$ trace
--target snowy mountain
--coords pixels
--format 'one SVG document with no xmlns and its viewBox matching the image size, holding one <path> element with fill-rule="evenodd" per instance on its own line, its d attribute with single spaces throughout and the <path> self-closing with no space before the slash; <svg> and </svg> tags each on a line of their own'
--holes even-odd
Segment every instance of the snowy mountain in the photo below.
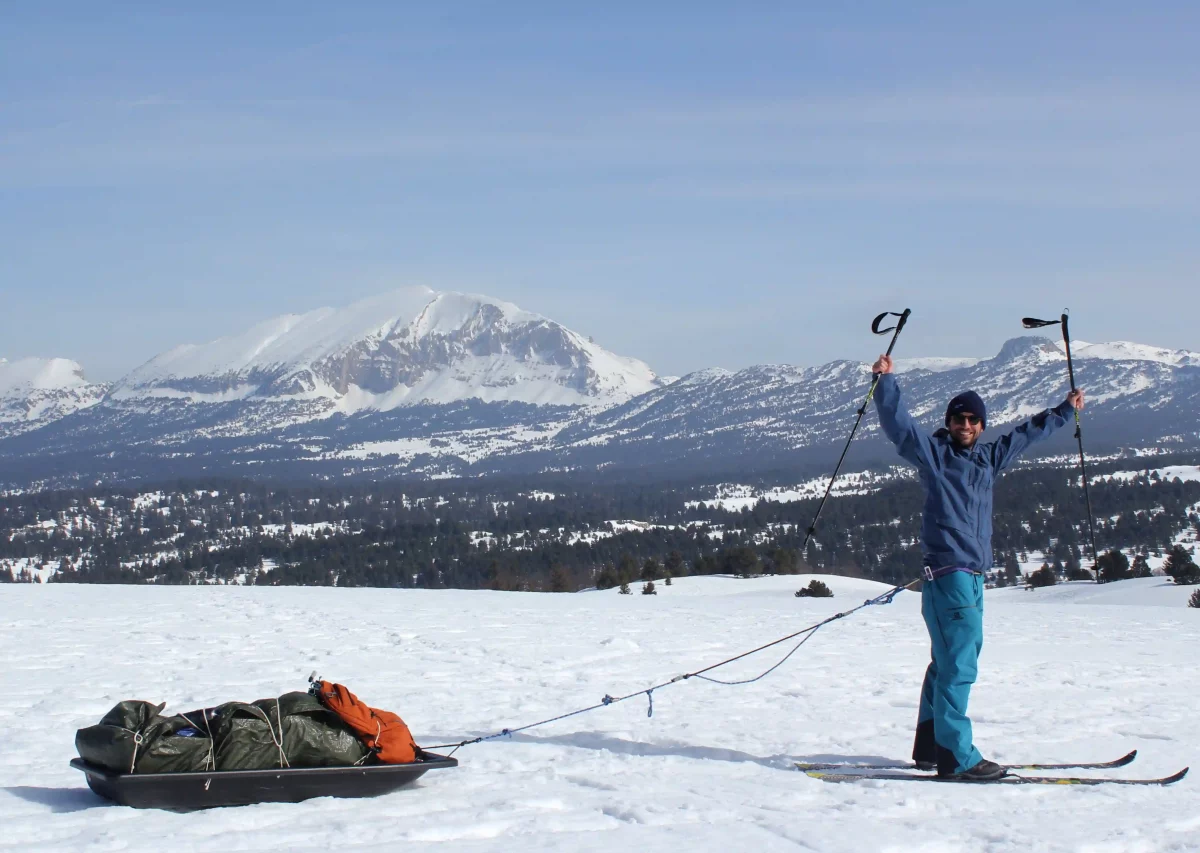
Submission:
<svg viewBox="0 0 1200 853">
<path fill-rule="evenodd" d="M 95 405 L 103 398 L 107 390 L 107 385 L 89 383 L 84 377 L 82 367 L 76 362 L 60 358 L 47 359 L 26 358 L 12 361 L 0 358 L 0 439 L 36 429 L 82 409 Z"/>
<path fill-rule="evenodd" d="M 759 467 L 786 466 L 791 459 L 824 458 L 844 440 L 872 381 L 867 363 L 841 361 L 814 368 L 775 365 L 754 367 L 734 373 L 705 371 L 581 420 L 558 433 L 557 442 L 575 458 L 598 461 L 605 456 L 635 458 L 643 464 L 688 459 L 744 465 L 753 461 Z M 1163 358 L 1116 358 L 1103 353 L 1129 353 L 1130 345 L 1087 345 L 1090 354 L 1075 364 L 1077 383 L 1087 391 L 1087 433 L 1094 446 L 1200 448 L 1200 370 L 1190 365 L 1195 353 L 1180 354 L 1175 364 Z M 1065 353 L 1046 338 L 1026 337 L 1009 340 L 995 357 L 947 369 L 944 364 L 909 370 L 899 378 L 910 413 L 931 430 L 941 426 L 946 401 L 964 388 L 976 389 L 989 406 L 989 438 L 1002 428 L 1060 402 L 1068 391 Z M 875 461 L 891 458 L 892 450 L 881 440 L 873 409 L 865 416 L 852 458 Z M 1061 449 L 1067 436 L 1058 436 L 1044 447 Z M 1146 347 L 1133 350 L 1141 356 L 1162 352 Z"/>
<path fill-rule="evenodd" d="M 809 476 L 835 459 L 871 383 L 869 364 L 844 360 L 816 367 L 761 365 L 738 371 L 708 368 L 668 382 L 634 359 L 619 357 L 552 321 L 498 300 L 419 288 L 392 293 L 350 306 L 276 318 L 236 336 L 197 346 L 178 347 L 150 361 L 115 384 L 107 394 L 76 376 L 59 409 L 43 404 L 27 383 L 8 400 L 7 411 L 29 412 L 22 434 L 0 434 L 0 485 L 236 474 L 319 478 L 412 476 L 431 477 L 645 469 L 723 474 L 788 470 Z M 1102 344 L 1074 343 L 1076 378 L 1088 395 L 1085 432 L 1091 450 L 1200 450 L 1200 354 L 1124 342 Z M 946 400 L 964 388 L 975 388 L 989 403 L 989 435 L 1062 400 L 1067 390 L 1064 348 L 1046 337 L 1010 339 L 994 358 L 909 358 L 898 363 L 904 396 L 914 416 L 931 429 L 939 427 Z M 895 459 L 870 410 L 848 459 L 848 470 Z M 1038 450 L 1062 455 L 1072 449 L 1069 429 Z"/>
<path fill-rule="evenodd" d="M 522 402 L 540 405 L 609 406 L 659 386 L 654 373 L 640 360 L 618 357 L 557 323 L 488 297 L 434 291 L 421 286 L 393 292 L 339 309 L 325 308 L 301 315 L 286 315 L 261 323 L 243 334 L 202 345 L 181 346 L 149 361 L 116 384 L 109 397 L 114 402 L 172 400 L 192 403 L 285 402 L 302 404 L 313 417 L 369 411 L 388 411 L 405 405 L 450 403 L 471 399 L 493 402 Z"/>
</svg>

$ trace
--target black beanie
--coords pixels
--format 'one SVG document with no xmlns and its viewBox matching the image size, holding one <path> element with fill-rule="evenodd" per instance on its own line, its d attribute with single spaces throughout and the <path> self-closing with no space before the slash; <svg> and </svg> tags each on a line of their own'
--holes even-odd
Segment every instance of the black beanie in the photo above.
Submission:
<svg viewBox="0 0 1200 853">
<path fill-rule="evenodd" d="M 945 424 L 949 426 L 952 415 L 966 413 L 979 416 L 982 427 L 986 429 L 987 424 L 986 407 L 983 400 L 976 392 L 969 390 L 960 393 L 953 398 L 948 405 L 945 417 Z"/>
</svg>

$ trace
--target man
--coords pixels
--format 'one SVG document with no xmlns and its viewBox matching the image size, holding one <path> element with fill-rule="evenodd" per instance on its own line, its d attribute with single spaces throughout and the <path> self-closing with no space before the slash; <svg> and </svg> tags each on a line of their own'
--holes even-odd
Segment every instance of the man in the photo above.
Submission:
<svg viewBox="0 0 1200 853">
<path fill-rule="evenodd" d="M 874 397 L 882 428 L 903 458 L 917 467 L 925 493 L 921 535 L 926 579 L 922 592 L 922 614 L 931 638 L 932 659 L 923 683 L 913 757 L 920 769 L 937 769 L 938 775 L 972 781 L 990 781 L 1002 777 L 1006 771 L 996 763 L 984 759 L 974 745 L 967 707 L 970 689 L 976 678 L 978 656 L 982 646 L 983 573 L 991 567 L 992 506 L 994 481 L 1029 445 L 1045 439 L 1065 424 L 1070 415 L 1084 406 L 1083 392 L 1075 389 L 1058 407 L 1040 413 L 994 442 L 978 442 L 987 420 L 985 402 L 973 391 L 964 391 L 948 403 L 944 428 L 930 435 L 917 426 L 903 403 L 890 356 L 884 355 L 872 367 L 879 380 Z"/>
</svg>

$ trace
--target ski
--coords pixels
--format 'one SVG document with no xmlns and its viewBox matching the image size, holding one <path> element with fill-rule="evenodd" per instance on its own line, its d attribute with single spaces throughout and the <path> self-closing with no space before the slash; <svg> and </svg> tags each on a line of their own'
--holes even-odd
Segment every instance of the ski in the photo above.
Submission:
<svg viewBox="0 0 1200 853">
<path fill-rule="evenodd" d="M 1129 779 L 1105 777 L 1027 776 L 1012 774 L 991 781 L 977 781 L 932 775 L 889 771 L 880 771 L 860 773 L 840 773 L 811 770 L 805 772 L 808 776 L 828 782 L 848 782 L 869 780 L 906 781 L 973 784 L 978 785 L 994 784 L 1015 785 L 1021 784 L 1095 786 L 1104 785 L 1165 786 L 1179 781 L 1185 777 L 1189 768 L 1185 768 L 1171 775 L 1158 778 Z"/>
<path fill-rule="evenodd" d="M 1137 753 L 1136 749 L 1117 759 L 1099 762 L 1006 764 L 1001 766 L 1010 771 L 1021 770 L 1106 769 L 1111 769 L 1126 766 L 1135 760 Z M 914 771 L 918 769 L 911 763 L 887 763 L 863 764 L 842 762 L 840 763 L 797 763 L 796 768 L 805 771 L 851 771 L 906 770 Z"/>
</svg>

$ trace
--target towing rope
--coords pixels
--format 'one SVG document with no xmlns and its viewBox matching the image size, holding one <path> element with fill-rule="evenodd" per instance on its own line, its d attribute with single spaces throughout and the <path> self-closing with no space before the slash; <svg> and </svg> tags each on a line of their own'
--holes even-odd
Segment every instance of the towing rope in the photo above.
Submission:
<svg viewBox="0 0 1200 853">
<path fill-rule="evenodd" d="M 606 694 L 599 703 L 519 727 L 506 728 L 494 733 L 451 743 L 422 747 L 428 750 L 451 748 L 450 756 L 462 747 L 500 738 L 509 737 L 517 733 L 582 714 L 644 695 L 648 698 L 647 717 L 653 716 L 653 691 L 696 677 L 712 683 L 728 686 L 742 685 L 758 681 L 778 668 L 786 661 L 821 628 L 833 622 L 844 618 L 868 606 L 890 604 L 898 593 L 918 583 L 918 579 L 907 584 L 896 587 L 849 610 L 835 614 L 815 624 L 748 651 L 695 671 L 679 675 L 667 681 L 648 688 L 617 697 Z M 703 674 L 801 636 L 801 640 L 778 662 L 754 678 L 737 681 L 722 681 Z"/>
</svg>

